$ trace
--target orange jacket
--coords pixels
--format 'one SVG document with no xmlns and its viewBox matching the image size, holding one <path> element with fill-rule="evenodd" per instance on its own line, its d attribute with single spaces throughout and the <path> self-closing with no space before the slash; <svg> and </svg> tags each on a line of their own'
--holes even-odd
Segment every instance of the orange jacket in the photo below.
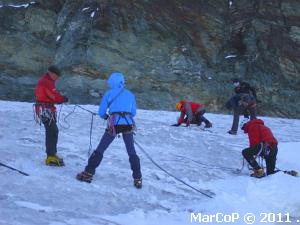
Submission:
<svg viewBox="0 0 300 225">
<path fill-rule="evenodd" d="M 278 143 L 278 142 L 275 137 L 274 137 L 272 132 L 269 128 L 265 126 L 263 121 L 259 119 L 253 119 L 245 124 L 244 128 L 244 132 L 249 134 L 248 135 L 249 139 L 250 147 L 254 147 L 254 146 L 259 144 L 262 142 L 264 142 L 271 146 L 271 148 L 275 147 Z"/>
<path fill-rule="evenodd" d="M 64 98 L 56 89 L 55 85 L 55 81 L 50 77 L 48 73 L 47 73 L 42 76 L 42 77 L 38 82 L 36 87 L 35 90 L 36 102 L 39 104 L 43 105 L 43 107 L 47 107 L 52 109 L 53 112 L 57 111 L 54 105 L 56 103 L 62 103 L 64 102 Z"/>
<path fill-rule="evenodd" d="M 178 123 L 179 124 L 185 123 L 184 122 L 184 118 L 186 114 L 188 119 L 187 122 L 188 123 L 190 123 L 193 119 L 196 113 L 201 111 L 204 110 L 204 105 L 202 104 L 196 103 L 196 102 L 180 101 L 181 105 L 181 110 L 180 108 L 181 114 Z"/>
</svg>

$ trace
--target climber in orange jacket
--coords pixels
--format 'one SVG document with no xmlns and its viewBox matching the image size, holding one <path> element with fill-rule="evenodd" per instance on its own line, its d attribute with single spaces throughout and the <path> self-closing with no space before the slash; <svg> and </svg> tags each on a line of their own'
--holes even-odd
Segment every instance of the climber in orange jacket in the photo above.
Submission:
<svg viewBox="0 0 300 225">
<path fill-rule="evenodd" d="M 68 102 L 68 98 L 60 94 L 60 92 L 56 90 L 55 82 L 60 77 L 61 71 L 55 66 L 53 65 L 48 68 L 47 74 L 46 72 L 39 80 L 36 86 L 35 91 L 36 102 L 35 107 L 35 117 L 39 123 L 43 123 L 45 128 L 46 148 L 47 157 L 45 161 L 45 165 L 56 166 L 64 166 L 63 159 L 57 155 L 57 149 L 58 135 L 59 131 L 56 122 L 56 109 L 55 104 L 59 104 L 63 103 Z"/>
<path fill-rule="evenodd" d="M 180 117 L 177 123 L 172 125 L 173 126 L 180 126 L 182 123 L 186 123 L 186 126 L 189 126 L 191 124 L 197 124 L 197 126 L 200 126 L 203 121 L 205 124 L 205 128 L 209 128 L 212 127 L 212 123 L 209 121 L 203 116 L 205 113 L 206 112 L 203 104 L 201 104 L 194 102 L 185 101 L 181 101 L 177 103 L 176 104 L 176 110 L 181 111 Z"/>
<path fill-rule="evenodd" d="M 261 156 L 266 160 L 266 165 L 267 175 L 275 173 L 276 164 L 276 160 L 278 149 L 277 147 L 278 143 L 277 139 L 274 136 L 270 128 L 264 125 L 264 121 L 260 119 L 253 119 L 248 122 L 244 123 L 242 122 L 240 126 L 244 133 L 247 133 L 249 138 L 249 147 L 244 149 L 242 152 L 243 157 L 244 157 L 253 169 L 253 174 L 250 175 L 253 177 L 260 178 L 265 176 L 264 170 L 260 167 L 255 158 L 255 156 Z"/>
</svg>

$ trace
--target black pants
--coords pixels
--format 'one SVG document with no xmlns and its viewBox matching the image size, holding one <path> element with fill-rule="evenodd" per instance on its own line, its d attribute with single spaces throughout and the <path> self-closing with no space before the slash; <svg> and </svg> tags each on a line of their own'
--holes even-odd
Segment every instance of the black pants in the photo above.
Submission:
<svg viewBox="0 0 300 225">
<path fill-rule="evenodd" d="M 211 123 L 204 117 L 205 110 L 203 110 L 198 112 L 195 114 L 195 116 L 196 124 L 200 126 L 202 122 L 204 122 L 206 126 L 207 125 Z"/>
<path fill-rule="evenodd" d="M 197 124 L 199 127 L 203 121 L 205 124 L 206 125 L 210 124 L 210 121 L 208 120 L 204 117 L 204 113 L 206 112 L 205 110 L 201 110 L 201 111 L 195 113 L 195 115 L 193 117 L 192 121 L 190 121 L 190 124 Z M 188 119 L 187 115 L 184 119 L 184 122 L 187 123 Z"/>
<path fill-rule="evenodd" d="M 253 169 L 261 169 L 254 157 L 260 153 L 259 157 L 260 156 L 261 156 L 265 159 L 266 163 L 267 175 L 273 174 L 276 166 L 276 159 L 278 150 L 277 146 L 271 149 L 272 148 L 263 149 L 261 152 L 261 148 L 262 144 L 259 144 L 251 148 L 250 147 L 243 150 L 242 153 L 243 156 L 247 161 Z"/>
<path fill-rule="evenodd" d="M 48 156 L 52 156 L 56 155 L 57 151 L 58 134 L 59 132 L 56 122 L 55 118 L 51 120 L 47 118 L 42 118 L 42 122 L 45 128 L 45 132 L 46 140 L 45 139 L 46 147 L 46 152 Z"/>
</svg>

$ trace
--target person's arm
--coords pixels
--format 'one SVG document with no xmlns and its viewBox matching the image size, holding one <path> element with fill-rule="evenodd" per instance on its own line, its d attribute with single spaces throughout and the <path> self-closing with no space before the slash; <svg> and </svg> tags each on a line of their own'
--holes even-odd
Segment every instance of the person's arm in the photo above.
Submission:
<svg viewBox="0 0 300 225">
<path fill-rule="evenodd" d="M 182 110 L 180 116 L 180 117 L 178 121 L 179 126 L 180 125 L 184 122 L 184 118 L 185 114 Z"/>
<path fill-rule="evenodd" d="M 106 112 L 107 111 L 108 103 L 108 93 L 105 93 L 100 103 L 99 109 L 98 112 L 99 116 L 104 119 L 107 119 L 108 116 Z"/>
<path fill-rule="evenodd" d="M 133 100 L 131 110 L 131 114 L 133 118 L 136 114 L 136 101 L 135 96 L 133 96 Z"/>
<path fill-rule="evenodd" d="M 55 88 L 54 86 L 54 88 L 50 90 L 49 88 L 45 87 L 45 92 L 48 98 L 49 97 L 53 103 L 62 103 L 66 101 L 66 98 L 59 93 Z"/>
</svg>

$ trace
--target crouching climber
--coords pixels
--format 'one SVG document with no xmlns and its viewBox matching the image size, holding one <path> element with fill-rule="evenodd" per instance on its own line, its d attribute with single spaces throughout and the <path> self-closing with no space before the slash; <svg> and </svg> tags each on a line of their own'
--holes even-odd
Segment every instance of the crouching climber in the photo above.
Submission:
<svg viewBox="0 0 300 225">
<path fill-rule="evenodd" d="M 277 154 L 278 150 L 277 145 L 278 143 L 271 130 L 271 129 L 264 125 L 263 120 L 259 119 L 254 119 L 245 123 L 241 123 L 241 129 L 245 131 L 243 132 L 248 134 L 250 146 L 242 151 L 242 155 L 247 161 L 253 169 L 251 176 L 258 178 L 265 177 L 263 176 L 268 175 L 275 173 L 276 161 Z M 257 162 L 255 158 L 259 156 L 262 157 L 266 160 L 266 175 L 265 173 L 261 166 Z"/>
<path fill-rule="evenodd" d="M 180 111 L 181 112 L 180 117 L 177 123 L 172 125 L 173 126 L 179 126 L 183 123 L 185 123 L 187 127 L 191 125 L 189 124 L 195 124 L 199 127 L 202 123 L 203 121 L 205 124 L 205 128 L 209 128 L 212 127 L 212 123 L 204 117 L 204 115 L 206 111 L 203 104 L 201 104 L 194 102 L 185 101 L 181 101 L 177 103 L 176 104 L 176 110 Z"/>
</svg>

